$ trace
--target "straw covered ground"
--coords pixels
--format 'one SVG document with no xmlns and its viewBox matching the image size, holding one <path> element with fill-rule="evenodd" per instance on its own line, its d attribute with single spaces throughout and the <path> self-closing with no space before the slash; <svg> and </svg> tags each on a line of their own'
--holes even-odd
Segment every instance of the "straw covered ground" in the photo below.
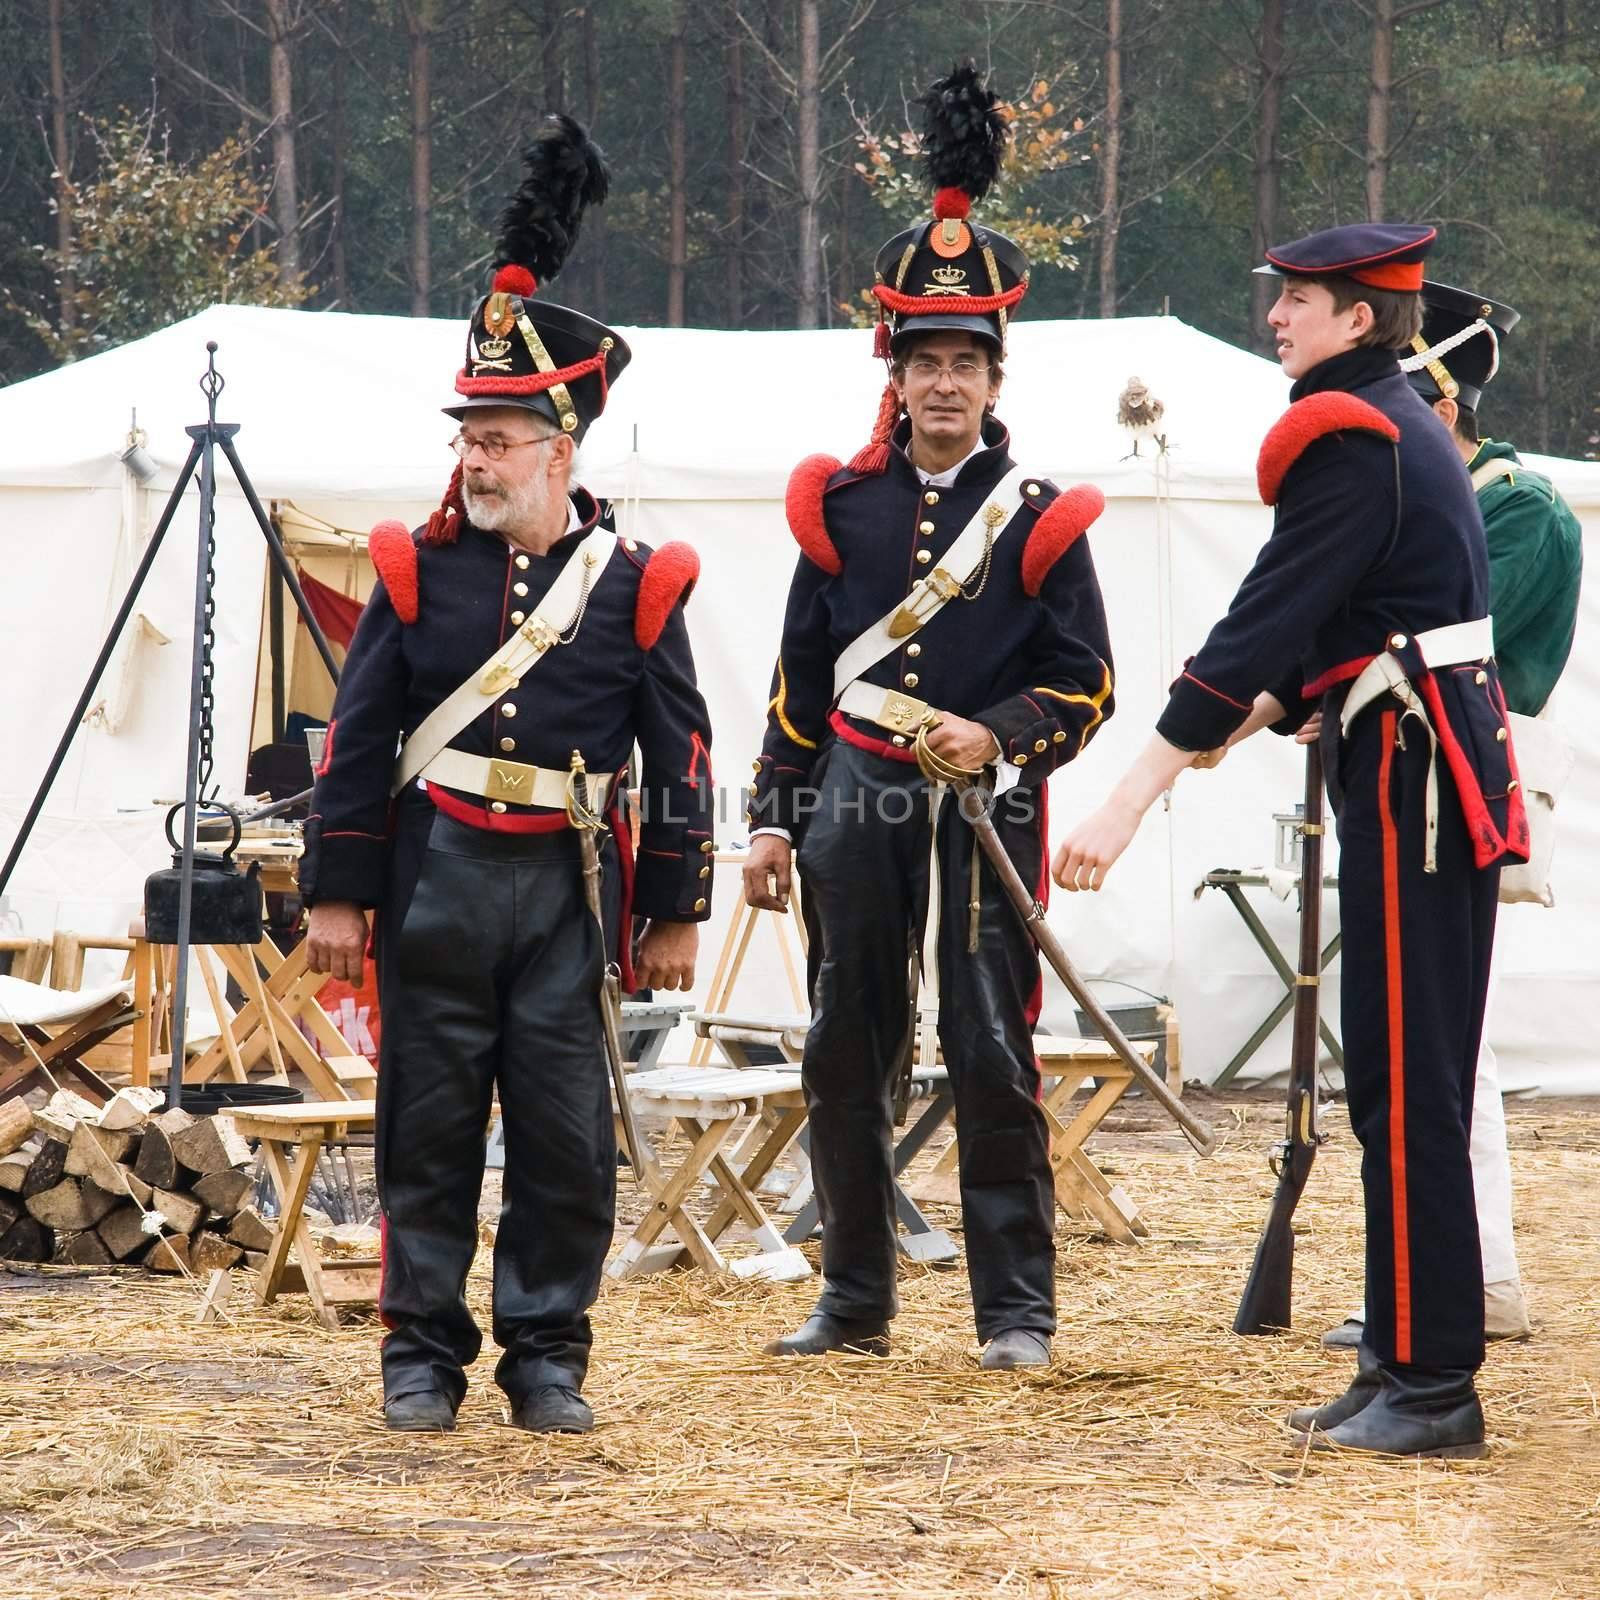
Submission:
<svg viewBox="0 0 1600 1600">
<path fill-rule="evenodd" d="M 508 1428 L 483 1361 L 454 1435 L 394 1436 L 380 1428 L 375 1322 L 325 1334 L 294 1301 L 239 1311 L 232 1325 L 197 1327 L 192 1285 L 115 1272 L 0 1281 L 0 1594 L 10 1597 L 528 1596 L 971 1597 L 1280 1597 L 1350 1600 L 1600 1596 L 1600 1257 L 1600 1126 L 1590 1106 L 1534 1101 L 1509 1107 L 1525 1268 L 1539 1333 L 1529 1344 L 1493 1347 L 1482 1381 L 1493 1447 L 1482 1463 L 1396 1464 L 1305 1456 L 1279 1428 L 1285 1409 L 1342 1388 L 1351 1363 L 1318 1349 L 1317 1333 L 1358 1299 L 1357 1155 L 1340 1111 L 1303 1207 L 1293 1335 L 1252 1341 L 1227 1331 L 1271 1185 L 1262 1157 L 1281 1116 L 1271 1099 L 1199 1101 L 1227 1133 L 1219 1155 L 1201 1163 L 1143 1107 L 1132 1107 L 1095 1147 L 1143 1206 L 1154 1238 L 1141 1250 L 1116 1248 L 1064 1223 L 1060 1235 L 1058 1365 L 1044 1376 L 979 1374 L 963 1273 L 905 1268 L 894 1356 L 783 1364 L 760 1357 L 759 1342 L 807 1310 L 816 1285 L 727 1284 L 689 1273 L 606 1288 L 597 1309 L 597 1357 L 588 1388 L 602 1425 L 588 1438 L 536 1439 Z M 486 1319 L 487 1277 L 480 1257 L 472 1292 Z"/>
</svg>

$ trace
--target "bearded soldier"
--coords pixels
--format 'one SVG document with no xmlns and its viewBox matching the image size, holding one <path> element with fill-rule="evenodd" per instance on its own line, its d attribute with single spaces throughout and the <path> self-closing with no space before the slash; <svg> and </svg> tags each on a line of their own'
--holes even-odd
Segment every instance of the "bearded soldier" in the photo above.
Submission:
<svg viewBox="0 0 1600 1600">
<path fill-rule="evenodd" d="M 966 1253 L 985 1368 L 1047 1365 L 1054 1328 L 1053 1189 L 1031 1032 L 1041 997 L 1038 955 L 940 777 L 982 771 L 984 785 L 1003 796 L 994 821 L 1025 883 L 1044 878 L 1044 779 L 1079 754 L 1112 709 L 1112 665 L 1100 593 L 1084 532 L 1104 503 L 1089 487 L 1063 492 L 1012 462 L 1008 432 L 995 415 L 1011 314 L 1027 290 L 1026 260 L 1014 242 L 967 219 L 996 176 L 1008 129 L 994 95 L 964 66 L 929 91 L 924 149 L 935 188 L 933 219 L 895 236 L 878 253 L 874 293 L 881 309 L 874 350 L 890 368 L 873 440 L 847 464 L 814 456 L 797 467 L 788 491 L 789 524 L 802 550 L 791 585 L 752 805 L 753 841 L 744 881 L 749 904 L 785 908 L 795 844 L 805 895 L 813 1017 L 802 1062 L 821 1221 L 824 1287 L 814 1314 L 768 1352 L 808 1356 L 843 1349 L 885 1353 L 896 1303 L 891 1104 L 913 1017 L 907 965 L 918 954 L 925 1033 L 936 996 L 937 1036 L 955 1095 Z"/>
<path fill-rule="evenodd" d="M 385 1241 L 381 1298 L 385 1416 L 391 1429 L 451 1428 L 481 1339 L 462 1292 L 474 1251 L 491 1097 L 498 1088 L 505 1135 L 504 1203 L 494 1253 L 493 1334 L 503 1351 L 496 1374 L 519 1428 L 584 1432 L 594 1420 L 580 1394 L 592 1342 L 588 1315 L 612 1235 L 616 1153 L 598 992 L 609 959 L 628 969 L 630 910 L 647 918 L 630 987 L 689 988 L 700 921 L 708 915 L 713 808 L 706 709 L 697 687 L 682 605 L 699 567 L 687 545 L 650 549 L 612 534 L 594 497 L 573 480 L 574 451 L 629 359 L 628 346 L 608 327 L 535 294 L 562 266 L 586 206 L 604 198 L 608 178 L 599 153 L 570 118 L 548 118 L 526 152 L 527 177 L 505 214 L 492 291 L 473 312 L 454 405 L 456 469 L 441 508 L 414 534 L 394 522 L 375 528 L 368 544 L 379 579 L 352 641 L 316 786 L 302 879 L 312 968 L 358 978 L 373 908 L 383 1027 L 378 1093 L 377 1172 Z M 574 821 L 595 810 L 614 821 L 634 743 L 643 751 L 640 856 L 635 870 L 627 828 L 612 825 L 602 853 L 606 927 L 597 926 L 586 901 Z"/>
</svg>

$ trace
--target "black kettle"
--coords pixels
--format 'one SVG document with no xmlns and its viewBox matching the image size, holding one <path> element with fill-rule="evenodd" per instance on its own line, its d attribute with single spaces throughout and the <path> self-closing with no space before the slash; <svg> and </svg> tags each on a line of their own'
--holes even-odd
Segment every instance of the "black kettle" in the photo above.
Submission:
<svg viewBox="0 0 1600 1600">
<path fill-rule="evenodd" d="M 257 945 L 264 936 L 262 891 L 259 884 L 260 864 L 254 862 L 242 873 L 231 858 L 243 835 L 238 815 L 229 808 L 223 808 L 232 823 L 232 838 L 222 855 L 195 851 L 190 920 L 191 945 Z M 172 868 L 152 873 L 145 882 L 144 916 L 146 940 L 155 944 L 177 944 L 182 873 L 182 846 L 173 835 L 173 820 L 185 809 L 180 804 L 169 811 L 166 821 L 166 835 L 174 851 Z"/>
</svg>

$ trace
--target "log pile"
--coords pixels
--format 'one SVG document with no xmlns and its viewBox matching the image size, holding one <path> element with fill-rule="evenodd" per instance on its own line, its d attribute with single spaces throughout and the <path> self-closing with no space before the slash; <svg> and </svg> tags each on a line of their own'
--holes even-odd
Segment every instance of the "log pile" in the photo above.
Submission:
<svg viewBox="0 0 1600 1600">
<path fill-rule="evenodd" d="M 181 1110 L 159 1110 L 163 1098 L 153 1090 L 132 1088 L 119 1091 L 103 1109 L 65 1090 L 34 1111 L 21 1098 L 0 1102 L 0 1260 L 88 1265 L 139 1264 L 154 1272 L 205 1274 L 214 1269 L 257 1264 L 272 1238 L 272 1227 L 249 1202 L 253 1189 L 251 1148 L 226 1114 L 197 1117 Z"/>
</svg>

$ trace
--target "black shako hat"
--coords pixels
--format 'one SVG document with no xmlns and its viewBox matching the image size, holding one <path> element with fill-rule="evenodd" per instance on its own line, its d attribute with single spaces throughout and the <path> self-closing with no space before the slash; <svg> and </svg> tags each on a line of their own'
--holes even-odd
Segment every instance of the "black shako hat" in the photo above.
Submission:
<svg viewBox="0 0 1600 1600">
<path fill-rule="evenodd" d="M 1521 319 L 1518 310 L 1468 290 L 1426 281 L 1422 288 L 1424 319 L 1422 331 L 1413 341 L 1414 354 L 1400 360 L 1413 388 L 1429 403 L 1446 397 L 1466 409 L 1477 412 L 1483 390 L 1498 372 L 1500 336 L 1510 333 Z"/>
<path fill-rule="evenodd" d="M 968 222 L 972 206 L 984 197 L 999 176 L 1010 131 L 997 97 L 970 63 L 934 83 L 918 103 L 924 108 L 922 159 L 934 190 L 931 219 L 898 233 L 883 245 L 876 256 L 873 293 L 880 306 L 880 327 L 887 325 L 891 351 L 910 333 L 948 329 L 976 333 L 1003 356 L 1008 314 L 1027 291 L 1029 273 L 1026 257 L 1014 240 Z"/>
<path fill-rule="evenodd" d="M 539 413 L 578 442 L 604 408 L 610 387 L 631 358 L 628 346 L 612 329 L 578 311 L 537 297 L 539 288 L 558 274 L 576 242 L 584 210 L 605 200 L 610 176 L 601 152 L 574 118 L 555 114 L 545 119 L 522 154 L 527 174 L 502 215 L 491 292 L 477 305 L 469 325 L 465 362 L 454 383 L 461 402 L 443 409 L 458 420 L 475 407 L 518 405 Z"/>
<path fill-rule="evenodd" d="M 933 189 L 932 218 L 891 237 L 876 254 L 872 292 L 880 308 L 874 339 L 874 356 L 888 361 L 910 337 L 922 332 L 961 331 L 979 337 L 1000 360 L 1004 358 L 1009 315 L 1027 292 L 1030 271 L 1024 251 L 1009 237 L 968 221 L 973 205 L 985 196 L 999 176 L 1011 130 L 996 93 L 986 87 L 979 71 L 967 62 L 934 83 L 918 102 L 924 110 L 921 156 Z M 900 413 L 892 383 L 885 389 L 870 443 L 850 461 L 853 471 L 882 472 L 888 463 L 888 441 Z"/>
</svg>

